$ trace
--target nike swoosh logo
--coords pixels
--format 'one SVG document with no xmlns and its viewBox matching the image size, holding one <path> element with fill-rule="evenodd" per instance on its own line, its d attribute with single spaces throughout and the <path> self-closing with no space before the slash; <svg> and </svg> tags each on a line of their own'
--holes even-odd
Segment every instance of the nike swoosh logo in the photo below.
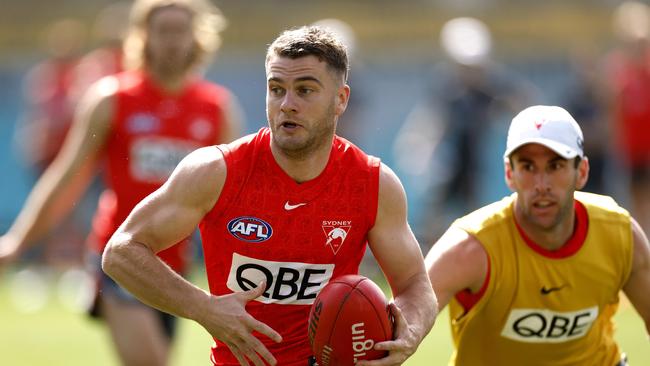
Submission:
<svg viewBox="0 0 650 366">
<path fill-rule="evenodd" d="M 308 203 L 300 203 L 293 205 L 288 202 L 290 201 L 287 201 L 284 206 L 284 209 L 288 211 L 305 205 Z"/>
<path fill-rule="evenodd" d="M 546 288 L 546 286 L 542 287 L 540 291 L 542 295 L 546 295 L 552 292 L 561 290 L 562 289 L 565 287 L 566 287 L 566 285 L 562 285 L 564 286 Z"/>
</svg>

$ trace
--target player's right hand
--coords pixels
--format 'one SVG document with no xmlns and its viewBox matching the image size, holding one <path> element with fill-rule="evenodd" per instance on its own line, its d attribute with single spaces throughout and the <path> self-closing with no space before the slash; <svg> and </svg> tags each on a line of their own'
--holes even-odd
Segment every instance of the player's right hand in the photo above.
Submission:
<svg viewBox="0 0 650 366">
<path fill-rule="evenodd" d="M 260 340 L 255 337 L 252 333 L 256 331 L 279 343 L 282 339 L 281 335 L 267 325 L 257 320 L 245 311 L 245 304 L 262 295 L 266 287 L 266 283 L 262 282 L 257 287 L 244 292 L 239 292 L 221 296 L 211 296 L 209 309 L 201 313 L 201 319 L 196 319 L 212 336 L 226 344 L 242 366 L 250 366 L 249 360 L 255 365 L 264 366 L 263 358 L 269 365 L 277 365 L 277 360 Z"/>
</svg>

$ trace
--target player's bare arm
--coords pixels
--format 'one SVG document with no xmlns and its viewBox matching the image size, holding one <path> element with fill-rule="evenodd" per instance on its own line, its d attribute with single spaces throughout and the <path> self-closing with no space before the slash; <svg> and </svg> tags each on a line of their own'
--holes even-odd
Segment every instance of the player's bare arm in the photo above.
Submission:
<svg viewBox="0 0 650 366">
<path fill-rule="evenodd" d="M 476 238 L 459 228 L 451 227 L 433 246 L 426 257 L 425 262 L 429 277 L 438 301 L 438 311 L 442 311 L 457 292 L 468 289 L 474 294 L 479 291 L 485 280 L 488 268 L 488 258 L 484 248 Z"/>
<path fill-rule="evenodd" d="M 0 238 L 0 264 L 11 260 L 27 247 L 46 234 L 48 230 L 64 217 L 73 206 L 70 202 L 75 202 L 81 195 L 92 179 L 96 163 L 110 130 L 109 120 L 112 114 L 113 105 L 112 96 L 117 88 L 116 79 L 106 78 L 94 85 L 81 101 L 76 113 L 75 118 L 65 142 L 60 152 L 38 181 L 27 199 L 26 203 L 8 232 Z"/>
<path fill-rule="evenodd" d="M 389 355 L 383 359 L 371 361 L 361 361 L 356 365 L 380 366 L 401 364 L 412 354 L 433 325 L 436 314 L 436 300 L 426 272 L 420 247 L 407 222 L 407 204 L 405 192 L 397 176 L 386 166 L 382 164 L 379 181 L 379 192 L 377 216 L 375 224 L 368 234 L 369 246 L 387 278 L 394 295 L 394 303 L 390 306 L 395 319 L 395 340 L 376 344 L 376 349 L 389 351 Z"/>
<path fill-rule="evenodd" d="M 252 335 L 252 331 L 257 331 L 279 342 L 280 335 L 264 324 L 251 317 L 244 309 L 247 302 L 261 295 L 265 288 L 263 284 L 250 291 L 223 296 L 214 296 L 192 284 L 170 269 L 154 254 L 169 247 L 190 235 L 204 216 L 215 204 L 226 179 L 226 165 L 217 147 L 207 147 L 196 150 L 183 160 L 166 183 L 159 189 L 139 203 L 111 239 L 104 253 L 102 267 L 107 274 L 145 303 L 168 313 L 197 321 L 214 337 L 226 343 L 243 366 L 248 364 L 243 358 L 247 358 L 257 365 L 263 365 L 261 357 L 274 366 L 275 359 L 259 340 Z"/>
<path fill-rule="evenodd" d="M 648 333 L 650 336 L 650 245 L 647 237 L 640 226 L 637 221 L 632 219 L 633 241 L 634 239 L 633 252 L 632 269 L 629 278 L 623 288 L 624 292 L 644 321 Z"/>
</svg>

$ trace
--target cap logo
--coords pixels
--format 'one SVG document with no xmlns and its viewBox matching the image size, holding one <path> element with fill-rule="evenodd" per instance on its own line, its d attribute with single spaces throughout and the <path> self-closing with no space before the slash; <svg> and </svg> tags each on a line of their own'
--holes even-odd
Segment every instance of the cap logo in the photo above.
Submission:
<svg viewBox="0 0 650 366">
<path fill-rule="evenodd" d="M 577 144 L 581 151 L 584 150 L 584 142 L 582 138 L 578 137 L 577 140 Z"/>
<path fill-rule="evenodd" d="M 544 120 L 540 120 L 542 121 L 535 121 L 534 124 L 537 130 L 541 130 L 540 129 L 544 123 L 545 122 L 547 121 Z"/>
</svg>

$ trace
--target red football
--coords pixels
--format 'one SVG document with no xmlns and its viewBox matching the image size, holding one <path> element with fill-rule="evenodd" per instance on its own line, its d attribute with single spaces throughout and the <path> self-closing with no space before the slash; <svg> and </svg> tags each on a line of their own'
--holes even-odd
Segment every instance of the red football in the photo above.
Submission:
<svg viewBox="0 0 650 366">
<path fill-rule="evenodd" d="M 310 342 L 319 366 L 354 366 L 358 360 L 371 360 L 385 357 L 387 353 L 373 349 L 375 343 L 393 339 L 393 327 L 386 298 L 381 290 L 371 279 L 358 275 L 347 275 L 332 279 L 320 292 L 310 310 L 308 333 Z"/>
</svg>

